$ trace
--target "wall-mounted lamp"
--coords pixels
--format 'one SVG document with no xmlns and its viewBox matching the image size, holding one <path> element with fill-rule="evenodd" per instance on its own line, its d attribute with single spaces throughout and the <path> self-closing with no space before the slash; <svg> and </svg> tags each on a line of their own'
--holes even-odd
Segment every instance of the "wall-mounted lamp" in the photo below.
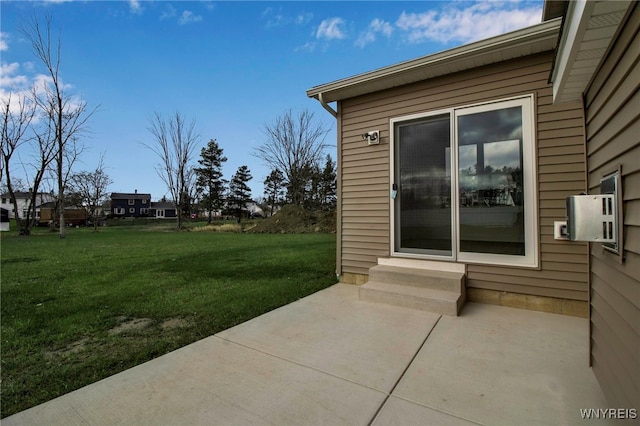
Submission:
<svg viewBox="0 0 640 426">
<path fill-rule="evenodd" d="M 373 130 L 375 131 L 370 131 L 361 135 L 363 140 L 367 140 L 368 141 L 368 145 L 376 145 L 380 143 L 379 130 Z"/>
</svg>

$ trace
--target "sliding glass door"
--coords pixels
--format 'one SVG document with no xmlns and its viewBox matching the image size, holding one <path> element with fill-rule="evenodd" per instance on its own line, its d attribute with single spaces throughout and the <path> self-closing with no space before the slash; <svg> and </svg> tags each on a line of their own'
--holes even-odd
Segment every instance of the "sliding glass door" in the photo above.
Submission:
<svg viewBox="0 0 640 426">
<path fill-rule="evenodd" d="M 462 261 L 533 266 L 537 265 L 537 231 L 535 168 L 535 151 L 533 134 L 532 97 L 511 100 L 455 109 L 430 115 L 416 116 L 392 120 L 394 140 L 394 180 L 392 187 L 394 222 L 394 252 L 443 257 Z"/>
</svg>

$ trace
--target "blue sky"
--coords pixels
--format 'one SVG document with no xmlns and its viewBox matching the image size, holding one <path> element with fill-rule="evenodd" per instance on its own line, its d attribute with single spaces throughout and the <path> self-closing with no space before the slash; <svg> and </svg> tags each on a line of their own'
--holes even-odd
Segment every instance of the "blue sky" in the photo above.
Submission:
<svg viewBox="0 0 640 426">
<path fill-rule="evenodd" d="M 169 193 L 155 171 L 157 157 L 142 145 L 154 143 L 147 126 L 154 111 L 165 115 L 178 112 L 195 121 L 203 146 L 211 139 L 217 140 L 228 159 L 222 172 L 228 180 L 241 165 L 248 165 L 254 178 L 250 183 L 254 198 L 263 195 L 263 182 L 270 170 L 250 152 L 264 139 L 263 128 L 288 109 L 310 109 L 330 130 L 327 140 L 333 147 L 327 151 L 335 158 L 335 119 L 316 102 L 306 97 L 305 91 L 314 86 L 415 58 L 538 23 L 542 14 L 542 1 L 449 1 L 306 2 L 234 1 L 1 1 L 0 53 L 1 57 L 0 97 L 28 89 L 44 71 L 17 27 L 26 16 L 50 14 L 62 43 L 61 76 L 68 93 L 81 98 L 97 110 L 88 123 L 90 132 L 82 136 L 86 149 L 75 170 L 93 170 L 103 153 L 108 174 L 113 180 L 110 192 L 147 192 L 156 200 Z M 20 158 L 29 159 L 25 151 Z"/>
</svg>

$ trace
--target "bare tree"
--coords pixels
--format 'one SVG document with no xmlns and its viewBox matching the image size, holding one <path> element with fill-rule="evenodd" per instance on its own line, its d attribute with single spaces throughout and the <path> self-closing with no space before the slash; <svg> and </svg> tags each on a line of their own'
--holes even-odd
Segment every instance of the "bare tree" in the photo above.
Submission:
<svg viewBox="0 0 640 426">
<path fill-rule="evenodd" d="M 273 169 L 277 169 L 283 172 L 288 182 L 289 198 L 293 204 L 302 205 L 305 197 L 305 187 L 308 180 L 308 170 L 320 161 L 323 151 L 326 146 L 324 140 L 329 131 L 323 124 L 314 122 L 314 114 L 306 109 L 296 115 L 289 109 L 272 123 L 265 125 L 264 132 L 266 139 L 261 145 L 254 149 L 253 155 L 261 159 Z"/>
<path fill-rule="evenodd" d="M 98 223 L 97 216 L 97 210 L 107 198 L 108 194 L 107 189 L 113 182 L 106 172 L 104 165 L 104 156 L 101 156 L 97 167 L 92 171 L 82 171 L 72 175 L 70 180 L 72 189 L 78 196 L 81 204 L 86 210 L 93 222 L 94 232 L 97 232 Z"/>
<path fill-rule="evenodd" d="M 166 185 L 176 205 L 177 219 L 177 228 L 182 229 L 184 211 L 189 209 L 184 205 L 187 201 L 191 183 L 193 182 L 192 161 L 195 149 L 201 137 L 195 130 L 195 119 L 188 123 L 185 117 L 178 112 L 167 118 L 156 112 L 151 118 L 148 129 L 153 136 L 154 144 L 143 144 L 158 156 L 160 161 L 157 166 L 157 173 Z"/>
<path fill-rule="evenodd" d="M 14 205 L 15 218 L 20 234 L 23 235 L 21 220 L 18 213 L 18 207 L 11 175 L 11 160 L 18 147 L 26 142 L 25 134 L 33 117 L 35 112 L 35 108 L 31 106 L 22 98 L 18 98 L 18 106 L 16 111 L 12 112 L 11 103 L 11 93 L 7 98 L 3 99 L 2 114 L 1 144 L 2 154 L 2 162 L 0 165 L 0 177 L 6 177 L 6 185 L 10 200 Z"/>
<path fill-rule="evenodd" d="M 35 212 L 38 189 L 46 170 L 53 158 L 50 145 L 38 143 L 39 151 L 39 160 L 36 166 L 30 191 L 31 196 L 25 214 L 21 216 L 15 195 L 16 187 L 12 178 L 11 168 L 13 155 L 17 152 L 19 148 L 32 140 L 27 134 L 34 117 L 36 109 L 35 103 L 22 96 L 18 96 L 17 106 L 12 109 L 12 96 L 10 92 L 7 97 L 3 99 L 2 114 L 1 144 L 2 148 L 2 162 L 0 166 L 0 176 L 4 173 L 7 190 L 14 206 L 16 224 L 20 235 L 29 235 L 35 220 Z"/>
<path fill-rule="evenodd" d="M 33 87 L 34 98 L 41 112 L 55 143 L 55 176 L 57 183 L 60 232 L 60 237 L 65 238 L 64 203 L 65 188 L 73 163 L 78 157 L 82 150 L 78 137 L 85 128 L 86 123 L 97 109 L 89 110 L 85 102 L 71 96 L 66 91 L 60 76 L 61 50 L 61 42 L 59 38 L 56 46 L 52 48 L 51 31 L 51 16 L 46 16 L 45 21 L 42 25 L 37 17 L 33 16 L 25 25 L 21 27 L 21 31 L 30 43 L 36 57 L 40 60 L 47 70 L 47 81 L 43 83 L 41 87 Z"/>
</svg>

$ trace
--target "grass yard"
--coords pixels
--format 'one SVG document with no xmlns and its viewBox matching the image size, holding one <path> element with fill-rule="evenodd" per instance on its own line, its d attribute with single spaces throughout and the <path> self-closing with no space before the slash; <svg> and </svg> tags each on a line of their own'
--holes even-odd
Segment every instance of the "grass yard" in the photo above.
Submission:
<svg viewBox="0 0 640 426">
<path fill-rule="evenodd" d="M 13 232 L 1 237 L 1 417 L 5 417 L 141 363 L 240 323 L 329 286 L 335 283 L 335 234 L 256 234 L 205 232 L 162 232 L 118 227 L 102 228 L 96 235 L 87 229 L 70 229 L 62 241 L 54 232 L 18 238 Z"/>
</svg>

